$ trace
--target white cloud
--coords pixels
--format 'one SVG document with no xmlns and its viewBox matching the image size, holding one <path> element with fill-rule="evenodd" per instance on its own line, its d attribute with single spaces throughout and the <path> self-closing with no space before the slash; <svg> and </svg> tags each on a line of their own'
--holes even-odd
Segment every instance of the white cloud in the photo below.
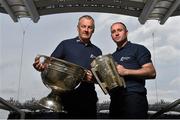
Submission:
<svg viewBox="0 0 180 120">
<path fill-rule="evenodd" d="M 163 46 L 156 49 L 156 53 L 157 51 L 156 55 L 158 56 L 159 61 L 163 62 L 161 63 L 167 63 L 165 64 L 171 63 L 172 65 L 172 62 L 179 60 L 180 56 L 180 54 L 179 50 L 173 47 L 174 46 L 167 45 L 165 46 Z"/>
<path fill-rule="evenodd" d="M 177 77 L 169 83 L 171 84 L 169 85 L 176 87 L 180 87 L 180 76 Z"/>
</svg>

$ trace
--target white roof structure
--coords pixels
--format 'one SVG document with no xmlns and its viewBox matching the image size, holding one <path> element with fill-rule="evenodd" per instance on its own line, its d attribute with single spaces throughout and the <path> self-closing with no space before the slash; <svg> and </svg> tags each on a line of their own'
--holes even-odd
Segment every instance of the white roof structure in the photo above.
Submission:
<svg viewBox="0 0 180 120">
<path fill-rule="evenodd" d="M 18 22 L 18 19 L 23 17 L 27 17 L 31 18 L 34 23 L 37 23 L 40 18 L 40 16 L 51 14 L 63 13 L 74 12 L 93 12 L 112 13 L 119 14 L 137 17 L 140 23 L 143 24 L 148 20 L 158 20 L 160 24 L 164 24 L 169 17 L 177 16 L 180 15 L 180 0 L 0 0 L 0 12 L 5 14 L 9 14 L 11 18 L 12 18 L 14 22 Z"/>
</svg>

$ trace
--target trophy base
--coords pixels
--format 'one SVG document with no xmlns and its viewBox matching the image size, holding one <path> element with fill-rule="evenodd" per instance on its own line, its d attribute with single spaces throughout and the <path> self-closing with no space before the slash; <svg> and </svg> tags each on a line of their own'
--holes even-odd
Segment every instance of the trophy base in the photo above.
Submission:
<svg viewBox="0 0 180 120">
<path fill-rule="evenodd" d="M 61 100 L 60 96 L 55 94 L 52 92 L 48 95 L 48 96 L 41 99 L 38 103 L 39 105 L 45 108 L 53 111 L 54 112 L 65 112 L 65 113 L 67 112 L 63 110 L 63 105 L 61 104 Z"/>
</svg>

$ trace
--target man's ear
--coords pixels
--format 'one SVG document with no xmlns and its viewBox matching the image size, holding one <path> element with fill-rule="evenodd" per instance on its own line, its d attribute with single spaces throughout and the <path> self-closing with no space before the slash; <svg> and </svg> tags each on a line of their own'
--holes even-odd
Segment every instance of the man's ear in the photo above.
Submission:
<svg viewBox="0 0 180 120">
<path fill-rule="evenodd" d="M 126 37 L 128 34 L 128 30 L 126 30 Z"/>
<path fill-rule="evenodd" d="M 79 26 L 77 24 L 77 30 L 79 33 Z"/>
<path fill-rule="evenodd" d="M 95 27 L 94 25 L 92 33 L 94 33 L 95 29 Z"/>
<path fill-rule="evenodd" d="M 92 33 L 94 33 L 95 29 L 93 29 Z"/>
</svg>

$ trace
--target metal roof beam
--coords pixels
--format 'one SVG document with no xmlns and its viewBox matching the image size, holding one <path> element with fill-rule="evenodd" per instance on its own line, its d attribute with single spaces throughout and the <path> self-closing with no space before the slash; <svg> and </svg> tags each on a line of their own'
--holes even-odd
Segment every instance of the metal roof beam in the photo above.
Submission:
<svg viewBox="0 0 180 120">
<path fill-rule="evenodd" d="M 161 19 L 160 24 L 164 24 L 166 21 L 171 15 L 172 13 L 173 15 L 173 13 L 177 8 L 180 4 L 180 0 L 176 0 L 170 8 L 164 17 L 164 18 Z"/>
<path fill-rule="evenodd" d="M 57 0 L 53 0 L 49 1 L 46 0 L 42 1 L 36 1 L 36 6 L 39 7 L 46 7 L 50 5 L 56 5 L 60 4 L 58 5 L 64 4 L 68 5 L 68 4 L 72 5 L 70 4 L 91 4 L 89 5 L 93 4 L 97 4 L 99 5 L 101 4 L 106 6 L 107 5 L 119 6 L 124 7 L 124 6 L 131 7 L 136 7 L 142 9 L 143 9 L 144 4 L 142 2 L 138 2 L 123 0 L 123 2 L 119 1 L 120 2 L 112 2 L 112 0 L 106 0 L 102 1 L 104 0 L 100 1 L 101 0 L 94 1 L 78 0 L 72 1 L 74 0 L 69 0 L 65 2 L 61 1 L 58 2 Z"/>
<path fill-rule="evenodd" d="M 58 13 L 62 13 L 77 12 L 93 12 L 108 13 L 120 14 L 127 15 L 137 17 L 139 17 L 137 16 L 141 13 L 138 11 L 134 11 L 126 9 L 122 9 L 118 8 L 120 9 L 112 8 L 102 8 L 98 7 L 100 8 L 90 7 L 81 7 L 83 6 L 76 7 L 72 6 L 74 7 L 65 8 L 67 7 L 59 8 L 49 9 L 45 9 L 39 10 L 39 13 L 42 15 L 46 15 Z"/>
<path fill-rule="evenodd" d="M 147 0 L 147 2 L 145 4 L 144 8 L 141 13 L 141 14 L 138 19 L 141 24 L 144 24 L 148 18 L 153 9 L 158 1 L 159 0 Z"/>
<path fill-rule="evenodd" d="M 14 14 L 10 6 L 8 5 L 7 0 L 1 0 L 0 2 L 2 6 L 3 6 L 6 11 L 10 16 L 12 18 L 14 22 L 18 22 L 17 16 Z"/>
<path fill-rule="evenodd" d="M 37 23 L 40 18 L 40 17 L 37 10 L 35 5 L 33 1 L 31 0 L 23 0 L 24 3 L 30 15 L 32 20 L 33 20 L 33 22 Z"/>
</svg>

